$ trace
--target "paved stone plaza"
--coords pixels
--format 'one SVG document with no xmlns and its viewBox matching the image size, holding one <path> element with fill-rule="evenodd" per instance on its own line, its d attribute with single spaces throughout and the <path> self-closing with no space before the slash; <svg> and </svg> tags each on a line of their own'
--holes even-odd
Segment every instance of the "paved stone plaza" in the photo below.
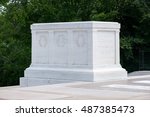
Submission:
<svg viewBox="0 0 150 117">
<path fill-rule="evenodd" d="M 129 75 L 128 80 L 100 82 L 79 82 L 71 83 L 57 84 L 40 86 L 28 87 L 13 86 L 7 87 L 1 87 L 0 90 L 0 99 L 9 100 L 14 100 L 18 99 L 29 100 L 31 99 L 36 100 L 83 100 L 88 100 L 92 99 L 97 100 L 110 100 L 108 99 L 117 100 L 144 100 L 149 100 L 150 98 L 150 72 L 136 72 Z"/>
</svg>

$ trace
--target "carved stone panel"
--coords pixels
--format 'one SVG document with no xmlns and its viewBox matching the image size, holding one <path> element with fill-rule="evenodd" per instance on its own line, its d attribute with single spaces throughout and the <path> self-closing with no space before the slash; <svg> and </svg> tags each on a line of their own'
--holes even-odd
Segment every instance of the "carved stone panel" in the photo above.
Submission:
<svg viewBox="0 0 150 117">
<path fill-rule="evenodd" d="M 68 35 L 66 31 L 55 31 L 54 34 L 54 38 L 53 43 L 54 41 L 53 45 L 54 43 L 54 51 L 52 52 L 54 52 L 53 56 L 53 60 L 54 64 L 67 64 L 68 62 L 68 36 L 66 35 Z"/>
<path fill-rule="evenodd" d="M 73 34 L 73 43 L 72 41 L 73 45 L 72 43 L 73 47 L 73 54 L 72 52 L 73 58 L 72 56 L 73 60 L 73 65 L 87 65 L 88 63 L 88 35 L 87 31 L 74 31 Z"/>
<path fill-rule="evenodd" d="M 48 55 L 49 51 L 48 53 L 49 49 L 48 47 L 49 43 L 48 40 L 49 42 L 48 37 L 48 32 L 38 32 L 37 31 L 36 36 L 35 43 L 36 41 L 35 47 L 37 48 L 34 48 L 36 52 L 35 56 L 36 54 L 36 63 L 41 64 L 48 64 L 49 60 L 49 57 L 48 59 L 49 56 Z"/>
<path fill-rule="evenodd" d="M 95 59 L 94 60 L 95 64 L 100 65 L 107 64 L 111 64 L 111 65 L 115 64 L 115 51 L 116 53 L 115 46 L 115 32 L 111 31 L 106 31 L 108 32 L 102 31 L 98 31 L 97 34 L 98 35 L 96 39 L 95 37 L 94 46 L 94 55 Z"/>
<path fill-rule="evenodd" d="M 47 45 L 47 38 L 43 35 L 42 34 L 39 38 L 39 44 L 41 48 L 45 48 Z"/>
</svg>

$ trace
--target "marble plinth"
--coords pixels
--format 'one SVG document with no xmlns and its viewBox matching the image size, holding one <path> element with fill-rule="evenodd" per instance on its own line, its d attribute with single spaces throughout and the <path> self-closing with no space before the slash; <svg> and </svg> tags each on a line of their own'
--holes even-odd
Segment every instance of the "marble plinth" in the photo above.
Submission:
<svg viewBox="0 0 150 117">
<path fill-rule="evenodd" d="M 77 22 L 55 23 L 43 23 L 35 24 L 31 25 L 32 35 L 32 59 L 30 67 L 26 69 L 24 73 L 24 77 L 20 78 L 20 86 L 26 86 L 43 85 L 59 83 L 82 81 L 92 82 L 93 81 L 101 81 L 127 79 L 127 74 L 126 70 L 122 68 L 120 64 L 119 39 L 120 24 L 116 22 L 97 22 L 92 21 L 88 22 Z"/>
</svg>

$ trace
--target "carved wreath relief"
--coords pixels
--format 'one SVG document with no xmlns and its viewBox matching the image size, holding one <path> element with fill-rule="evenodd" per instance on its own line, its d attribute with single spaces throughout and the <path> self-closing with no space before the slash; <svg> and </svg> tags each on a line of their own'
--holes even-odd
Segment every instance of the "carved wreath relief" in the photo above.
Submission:
<svg viewBox="0 0 150 117">
<path fill-rule="evenodd" d="M 86 46 L 86 40 L 87 42 L 86 37 L 86 32 L 76 32 L 75 35 L 76 33 L 75 42 L 77 47 L 82 47 Z"/>
<path fill-rule="evenodd" d="M 68 60 L 68 55 L 67 57 L 68 53 L 68 42 L 67 31 L 55 31 L 54 34 L 53 43 L 54 41 L 53 46 L 53 48 L 55 52 L 53 54 L 53 63 L 56 64 L 64 64 L 62 65 L 67 64 Z"/>
<path fill-rule="evenodd" d="M 56 32 L 54 33 L 55 37 L 55 43 L 57 47 L 65 47 L 67 44 L 67 39 L 66 34 L 67 36 L 66 32 Z"/>
<path fill-rule="evenodd" d="M 39 43 L 40 47 L 46 47 L 47 45 L 47 38 L 43 35 L 42 34 L 39 38 Z"/>
<path fill-rule="evenodd" d="M 35 62 L 38 64 L 47 64 L 49 61 L 48 55 L 49 57 L 48 53 L 49 49 L 48 51 L 48 32 L 36 32 L 36 35 L 37 33 L 35 40 L 36 38 L 35 46 L 34 44 L 35 47 L 33 53 L 34 51 L 35 57 Z"/>
<path fill-rule="evenodd" d="M 79 31 L 74 31 L 73 34 L 73 44 L 72 57 L 73 55 L 72 65 L 87 65 L 88 63 L 88 35 L 87 31 L 77 30 Z"/>
<path fill-rule="evenodd" d="M 78 35 L 78 37 L 76 41 L 77 46 L 80 47 L 84 47 L 85 45 L 85 36 L 83 34 L 79 34 L 81 35 Z"/>
<path fill-rule="evenodd" d="M 58 36 L 56 40 L 57 46 L 60 47 L 64 47 L 66 44 L 67 40 L 65 36 L 66 35 L 61 34 L 59 35 Z"/>
</svg>

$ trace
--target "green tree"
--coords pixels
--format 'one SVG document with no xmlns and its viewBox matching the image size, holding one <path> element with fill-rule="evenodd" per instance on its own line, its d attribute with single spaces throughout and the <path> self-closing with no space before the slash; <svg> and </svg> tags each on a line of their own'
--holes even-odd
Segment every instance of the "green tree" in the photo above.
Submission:
<svg viewBox="0 0 150 117">
<path fill-rule="evenodd" d="M 0 16 L 0 26 L 1 24 L 0 31 L 0 77 L 0 85 L 2 86 L 9 85 L 13 85 L 18 84 L 19 80 L 19 77 L 23 75 L 23 70 L 29 65 L 30 57 L 30 42 L 29 37 L 30 39 L 30 35 L 29 31 L 25 30 L 27 29 L 26 22 L 26 14 L 24 8 L 21 4 L 16 2 L 14 4 L 13 2 L 6 5 L 5 4 L 6 9 L 5 10 Z"/>
<path fill-rule="evenodd" d="M 150 34 L 150 0 L 10 0 L 1 0 L 0 3 L 0 86 L 10 85 L 14 85 L 19 83 L 19 77 L 24 75 L 23 74 L 24 69 L 28 67 L 30 63 L 31 34 L 30 27 L 31 23 L 51 22 L 74 21 L 88 21 L 92 20 L 101 21 L 115 21 L 121 23 L 121 64 L 129 71 L 138 70 L 138 65 L 139 59 L 138 61 L 139 54 L 138 56 L 138 51 L 145 48 L 149 48 L 150 42 L 150 38 L 149 40 Z"/>
</svg>

